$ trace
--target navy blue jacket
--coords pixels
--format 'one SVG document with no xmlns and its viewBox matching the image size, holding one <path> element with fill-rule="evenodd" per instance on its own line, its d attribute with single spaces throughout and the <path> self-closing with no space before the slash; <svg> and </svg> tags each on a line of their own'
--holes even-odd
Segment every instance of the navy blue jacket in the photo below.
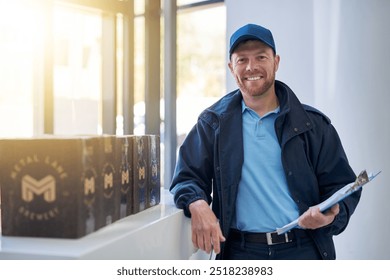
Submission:
<svg viewBox="0 0 390 280">
<path fill-rule="evenodd" d="M 200 199 L 206 200 L 212 207 L 215 214 L 220 221 L 221 228 L 224 236 L 228 237 L 230 227 L 235 210 L 236 198 L 243 162 L 242 109 L 242 93 L 237 90 L 226 95 L 210 107 L 202 112 L 196 124 L 189 133 L 180 149 L 177 164 L 170 189 L 173 194 L 176 206 L 183 209 L 186 216 L 190 218 L 189 204 Z M 280 106 L 280 113 L 275 122 L 275 129 L 281 148 L 282 162 L 290 192 L 299 209 L 301 215 L 311 206 L 319 203 L 347 184 L 355 180 L 356 176 L 349 164 L 337 132 L 327 117 L 316 109 L 301 103 L 290 88 L 280 81 L 275 81 L 275 88 Z M 361 190 L 340 202 L 340 212 L 336 217 L 333 223 L 325 227 L 309 231 L 324 259 L 336 259 L 335 250 L 332 236 L 341 233 L 346 227 L 360 199 Z"/>
</svg>

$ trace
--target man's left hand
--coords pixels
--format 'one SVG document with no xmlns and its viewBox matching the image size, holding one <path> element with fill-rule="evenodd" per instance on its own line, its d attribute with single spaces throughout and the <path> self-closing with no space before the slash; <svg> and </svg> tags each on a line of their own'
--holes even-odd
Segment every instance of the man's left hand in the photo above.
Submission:
<svg viewBox="0 0 390 280">
<path fill-rule="evenodd" d="M 334 205 L 334 206 L 324 213 L 321 212 L 318 207 L 310 207 L 306 212 L 302 214 L 298 221 L 298 224 L 301 228 L 306 229 L 315 229 L 326 226 L 332 223 L 339 212 L 340 211 L 339 206 L 339 204 Z"/>
</svg>

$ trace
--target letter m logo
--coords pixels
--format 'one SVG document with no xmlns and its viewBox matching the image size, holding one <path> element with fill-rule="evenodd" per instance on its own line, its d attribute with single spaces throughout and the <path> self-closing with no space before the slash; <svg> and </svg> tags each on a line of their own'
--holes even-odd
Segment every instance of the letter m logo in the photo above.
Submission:
<svg viewBox="0 0 390 280">
<path fill-rule="evenodd" d="M 139 180 L 141 180 L 145 179 L 146 175 L 145 167 L 139 167 L 139 175 L 138 173 L 139 177 L 138 176 Z"/>
<path fill-rule="evenodd" d="M 110 174 L 104 174 L 104 189 L 112 188 L 113 186 L 113 173 L 108 173 Z"/>
<path fill-rule="evenodd" d="M 55 179 L 53 176 L 49 175 L 40 180 L 38 180 L 28 175 L 22 176 L 22 199 L 27 202 L 33 201 L 34 194 L 39 195 L 43 195 L 44 200 L 48 202 L 52 202 L 56 200 L 55 193 L 55 187 L 56 189 Z"/>
<path fill-rule="evenodd" d="M 89 178 L 91 179 L 85 178 L 84 181 L 84 194 L 87 195 L 90 193 L 90 194 L 94 194 L 95 190 L 95 178 L 93 177 Z"/>
<path fill-rule="evenodd" d="M 121 176 L 121 180 L 123 186 L 125 183 L 129 183 L 130 176 L 128 168 L 126 171 L 122 171 Z"/>
</svg>

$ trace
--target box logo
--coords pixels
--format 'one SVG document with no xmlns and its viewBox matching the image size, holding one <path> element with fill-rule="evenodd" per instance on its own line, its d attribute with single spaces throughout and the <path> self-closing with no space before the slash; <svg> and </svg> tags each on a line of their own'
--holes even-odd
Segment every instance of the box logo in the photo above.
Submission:
<svg viewBox="0 0 390 280">
<path fill-rule="evenodd" d="M 84 193 L 85 195 L 94 194 L 95 192 L 95 178 L 93 177 L 89 178 L 84 178 Z"/>
<path fill-rule="evenodd" d="M 60 210 L 57 204 L 58 196 L 67 197 L 70 193 L 65 189 L 60 186 L 68 178 L 68 174 L 61 163 L 55 158 L 48 156 L 40 156 L 34 154 L 18 159 L 13 165 L 10 174 L 10 178 L 16 182 L 19 186 L 17 206 L 17 213 L 23 217 L 32 221 L 44 221 L 56 218 L 60 214 Z"/>
<path fill-rule="evenodd" d="M 53 176 L 49 175 L 40 180 L 36 180 L 36 179 L 29 175 L 24 175 L 22 178 L 22 198 L 24 201 L 29 202 L 33 200 L 35 195 L 43 195 L 44 200 L 47 202 L 53 202 L 56 198 L 56 194 L 55 190 L 56 186 L 55 178 Z"/>
<path fill-rule="evenodd" d="M 110 163 L 106 163 L 103 168 L 102 176 L 103 180 L 103 194 L 105 198 L 111 198 L 114 192 L 114 176 L 115 170 L 114 166 Z"/>
<path fill-rule="evenodd" d="M 145 168 L 145 167 L 142 162 L 139 166 L 139 180 L 141 181 L 145 180 L 146 173 Z"/>
<path fill-rule="evenodd" d="M 89 168 L 85 170 L 81 179 L 82 185 L 83 183 L 84 199 L 84 204 L 88 207 L 92 207 L 92 206 L 95 202 L 96 183 L 96 179 L 97 175 L 95 170 L 93 168 Z"/>
<path fill-rule="evenodd" d="M 108 174 L 104 174 L 104 189 L 111 189 L 113 186 L 114 185 L 113 180 L 113 174 L 112 172 Z"/>
<path fill-rule="evenodd" d="M 130 177 L 129 170 L 127 169 L 125 170 L 123 170 L 121 174 L 121 181 L 122 185 L 127 184 L 129 183 Z"/>
</svg>

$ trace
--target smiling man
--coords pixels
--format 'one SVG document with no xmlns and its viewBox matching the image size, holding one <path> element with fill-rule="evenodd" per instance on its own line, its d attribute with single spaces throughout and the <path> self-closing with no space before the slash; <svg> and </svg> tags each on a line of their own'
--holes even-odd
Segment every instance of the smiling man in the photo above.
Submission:
<svg viewBox="0 0 390 280">
<path fill-rule="evenodd" d="M 355 180 L 355 175 L 349 164 L 337 132 L 327 117 L 313 107 L 301 104 L 297 97 L 287 85 L 275 79 L 280 60 L 272 34 L 268 29 L 253 23 L 240 28 L 231 36 L 229 52 L 230 57 L 229 68 L 237 83 L 238 89 L 226 95 L 202 113 L 180 148 L 177 164 L 171 187 L 176 205 L 184 210 L 184 214 L 191 218 L 193 245 L 207 252 L 216 251 L 218 259 L 336 259 L 333 237 L 345 229 L 362 193 L 357 192 L 323 213 L 312 206 L 326 199 L 343 186 Z M 300 216 L 299 228 L 278 236 L 275 230 Z"/>
<path fill-rule="evenodd" d="M 229 63 L 229 68 L 243 96 L 244 101 L 246 105 L 257 112 L 261 116 L 278 106 L 278 102 L 275 93 L 275 74 L 278 68 L 280 57 L 274 54 L 273 49 L 263 42 L 256 40 L 248 40 L 243 42 L 233 49 L 234 51 L 231 55 L 231 60 Z"/>
</svg>

